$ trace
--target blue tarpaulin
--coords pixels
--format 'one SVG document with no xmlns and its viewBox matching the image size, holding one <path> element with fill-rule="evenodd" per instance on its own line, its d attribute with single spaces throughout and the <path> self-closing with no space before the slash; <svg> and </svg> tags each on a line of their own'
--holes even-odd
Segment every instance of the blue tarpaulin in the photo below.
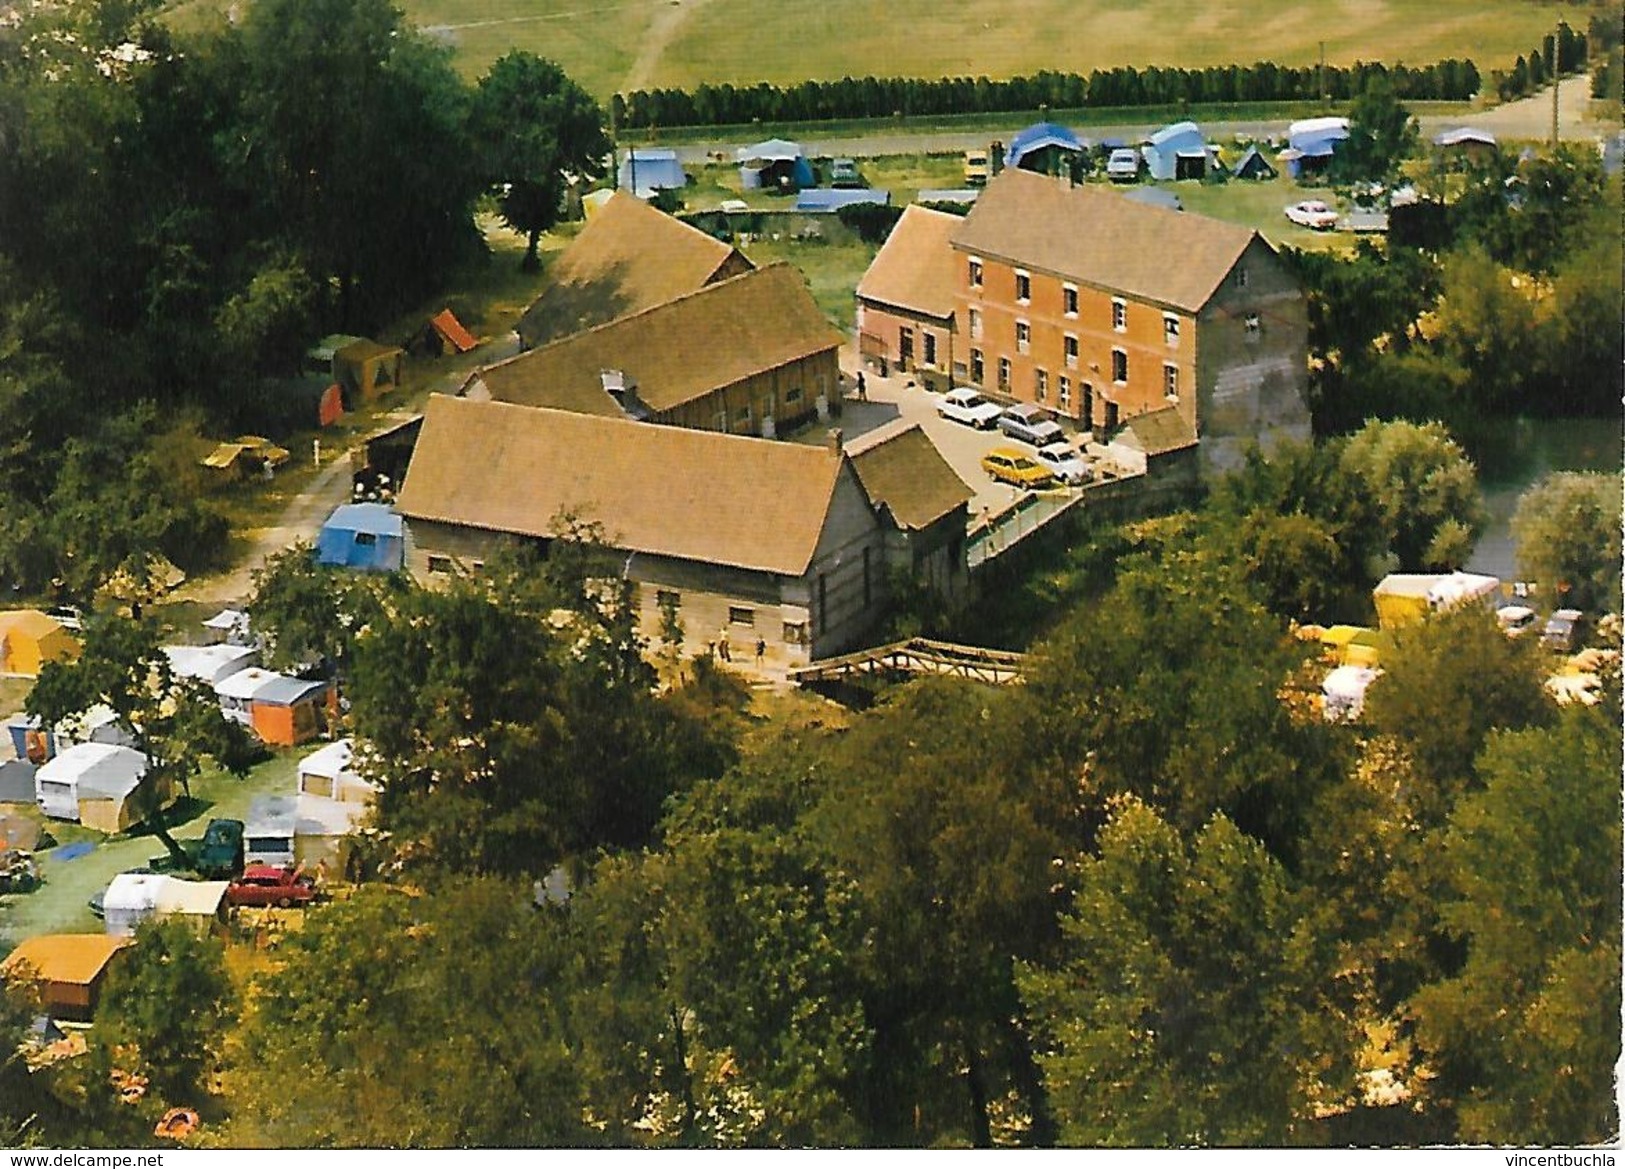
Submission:
<svg viewBox="0 0 1625 1169">
<path fill-rule="evenodd" d="M 402 568 L 404 561 L 404 531 L 401 518 L 386 504 L 361 503 L 341 506 L 332 513 L 321 529 L 316 550 L 316 562 L 323 565 L 377 571 L 394 571 Z"/>
</svg>

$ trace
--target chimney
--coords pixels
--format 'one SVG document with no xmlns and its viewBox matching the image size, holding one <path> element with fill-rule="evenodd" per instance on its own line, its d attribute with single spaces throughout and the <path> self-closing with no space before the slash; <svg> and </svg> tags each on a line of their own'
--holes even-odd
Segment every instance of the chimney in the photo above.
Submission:
<svg viewBox="0 0 1625 1169">
<path fill-rule="evenodd" d="M 828 432 L 828 445 L 830 453 L 839 458 L 843 453 L 843 434 L 841 428 L 830 428 Z"/>
</svg>

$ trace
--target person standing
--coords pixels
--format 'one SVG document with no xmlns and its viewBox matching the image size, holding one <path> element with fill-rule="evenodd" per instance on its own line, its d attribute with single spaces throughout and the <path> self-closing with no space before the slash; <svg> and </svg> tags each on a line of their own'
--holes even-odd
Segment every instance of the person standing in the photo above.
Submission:
<svg viewBox="0 0 1625 1169">
<path fill-rule="evenodd" d="M 755 657 L 758 670 L 762 669 L 764 664 L 766 644 L 764 638 L 759 635 L 756 640 L 755 645 Z"/>
<path fill-rule="evenodd" d="M 866 380 L 864 372 L 860 370 L 857 374 L 856 379 L 857 396 L 859 401 L 867 401 L 866 386 Z"/>
<path fill-rule="evenodd" d="M 720 632 L 717 643 L 718 655 L 722 662 L 731 662 L 731 650 L 728 631 L 725 625 Z"/>
</svg>

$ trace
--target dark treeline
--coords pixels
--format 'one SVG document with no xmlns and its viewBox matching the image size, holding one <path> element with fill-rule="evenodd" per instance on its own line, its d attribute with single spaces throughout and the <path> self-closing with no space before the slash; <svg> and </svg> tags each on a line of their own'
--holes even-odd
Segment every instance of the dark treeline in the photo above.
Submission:
<svg viewBox="0 0 1625 1169">
<path fill-rule="evenodd" d="M 1504 101 L 1527 96 L 1547 84 L 1556 76 L 1582 69 L 1587 63 L 1590 44 L 1594 42 L 1605 53 L 1611 43 L 1618 44 L 1617 17 L 1610 21 L 1593 15 L 1588 35 L 1574 31 L 1566 22 L 1560 22 L 1554 33 L 1548 35 L 1525 56 L 1520 54 L 1509 71 L 1492 71 L 1491 83 L 1500 99 Z"/>
<path fill-rule="evenodd" d="M 835 81 L 808 81 L 784 88 L 761 82 L 751 86 L 701 84 L 695 90 L 661 89 L 614 96 L 615 123 L 622 129 L 793 121 L 962 113 L 992 113 L 1055 109 L 1314 100 L 1323 96 L 1343 102 L 1362 92 L 1374 78 L 1385 78 L 1398 98 L 1412 100 L 1465 100 L 1479 90 L 1480 73 L 1471 60 L 1450 59 L 1421 67 L 1358 62 L 1351 66 L 1282 66 L 1268 61 L 1200 69 L 1127 66 L 1081 74 L 1046 71 L 999 81 L 984 76 L 931 79 L 848 77 Z"/>
</svg>

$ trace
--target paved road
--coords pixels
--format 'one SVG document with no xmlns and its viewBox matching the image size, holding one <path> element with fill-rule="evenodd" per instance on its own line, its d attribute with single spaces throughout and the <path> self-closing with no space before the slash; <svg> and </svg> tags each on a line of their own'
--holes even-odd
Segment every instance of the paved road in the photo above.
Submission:
<svg viewBox="0 0 1625 1169">
<path fill-rule="evenodd" d="M 945 132 L 889 132 L 860 137 L 805 139 L 801 143 L 808 157 L 872 157 L 917 153 L 950 153 L 987 145 L 990 140 L 1009 141 L 1014 134 L 1032 121 L 1015 113 L 1003 128 Z M 1481 112 L 1449 117 L 1430 115 L 1417 118 L 1424 142 L 1442 130 L 1462 126 L 1476 126 L 1506 137 L 1543 139 L 1549 135 L 1551 99 L 1549 88 L 1538 95 Z M 1587 120 L 1589 78 L 1577 77 L 1563 80 L 1560 95 L 1560 129 L 1564 138 L 1593 140 L 1599 132 L 1597 125 Z M 1284 119 L 1202 122 L 1210 140 L 1221 142 L 1237 136 L 1251 138 L 1284 137 L 1289 123 Z M 1094 141 L 1117 137 L 1129 142 L 1143 139 L 1163 125 L 1158 120 L 1085 127 L 1080 132 Z M 729 160 L 734 159 L 734 146 L 676 145 L 675 149 L 682 163 L 696 165 L 717 161 L 717 153 Z"/>
</svg>

